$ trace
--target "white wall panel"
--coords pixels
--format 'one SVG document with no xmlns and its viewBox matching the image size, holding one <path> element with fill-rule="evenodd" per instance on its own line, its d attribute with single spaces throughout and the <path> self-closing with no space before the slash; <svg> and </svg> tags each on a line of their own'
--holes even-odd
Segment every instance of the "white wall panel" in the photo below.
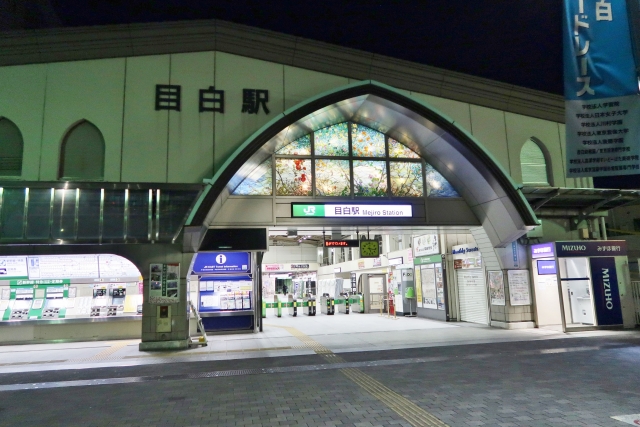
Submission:
<svg viewBox="0 0 640 427">
<path fill-rule="evenodd" d="M 127 58 L 125 101 L 125 109 L 123 139 L 122 181 L 129 182 L 167 182 L 168 128 L 168 110 L 155 111 L 155 90 L 156 84 L 170 84 L 170 55 L 165 55 Z"/>
<path fill-rule="evenodd" d="M 283 112 L 284 105 L 283 92 L 283 65 L 243 57 L 220 52 L 216 52 L 215 87 L 224 90 L 226 99 L 225 114 L 216 114 L 215 121 L 215 134 L 214 173 L 246 139 L 266 123 Z M 259 114 L 250 114 L 242 113 L 243 97 L 243 89 L 269 90 L 268 115 L 260 108 Z"/>
<path fill-rule="evenodd" d="M 30 65 L 7 67 L 0 67 L 0 118 L 4 117 L 12 121 L 19 129 L 22 135 L 24 144 L 22 174 L 22 179 L 38 181 L 41 153 L 42 131 L 47 65 L 43 64 Z"/>
<path fill-rule="evenodd" d="M 168 182 L 177 183 L 202 183 L 202 178 L 211 178 L 213 174 L 213 137 L 214 115 L 220 113 L 206 112 L 199 112 L 199 89 L 207 89 L 214 84 L 215 56 L 213 52 L 177 54 L 171 55 L 171 84 L 180 85 L 182 93 L 182 104 L 180 112 L 169 111 L 169 149 Z"/>
<path fill-rule="evenodd" d="M 105 145 L 105 158 L 104 181 L 118 181 L 120 174 L 120 160 L 122 145 L 122 128 L 125 62 L 124 58 L 111 59 L 54 63 L 48 64 L 47 81 L 44 118 L 41 169 L 40 180 L 57 180 L 61 142 L 69 129 L 82 120 L 88 120 L 98 128 L 104 137 Z"/>
</svg>

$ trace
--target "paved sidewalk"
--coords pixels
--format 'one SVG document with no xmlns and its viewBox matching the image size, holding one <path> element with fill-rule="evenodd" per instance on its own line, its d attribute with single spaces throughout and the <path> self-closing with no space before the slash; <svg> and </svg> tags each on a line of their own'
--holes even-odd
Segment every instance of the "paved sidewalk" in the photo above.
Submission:
<svg viewBox="0 0 640 427">
<path fill-rule="evenodd" d="M 0 361 L 10 360 L 0 370 L 0 425 L 53 426 L 331 426 L 496 426 L 501 427 L 598 426 L 625 427 L 611 416 L 640 413 L 640 331 L 602 331 L 567 335 L 545 330 L 508 331 L 463 324 L 448 324 L 415 319 L 393 320 L 369 315 L 350 318 L 349 324 L 337 317 L 267 319 L 266 332 L 260 334 L 215 336 L 210 347 L 184 352 L 148 354 L 137 351 L 137 342 L 125 341 L 16 346 L 0 347 Z M 276 344 L 290 349 L 274 350 Z M 55 363 L 53 357 L 68 358 Z"/>
</svg>

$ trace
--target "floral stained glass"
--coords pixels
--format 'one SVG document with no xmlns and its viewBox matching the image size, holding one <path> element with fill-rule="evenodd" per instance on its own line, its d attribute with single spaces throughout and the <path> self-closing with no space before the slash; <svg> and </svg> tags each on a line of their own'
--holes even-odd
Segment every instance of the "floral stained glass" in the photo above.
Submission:
<svg viewBox="0 0 640 427">
<path fill-rule="evenodd" d="M 348 160 L 335 160 L 317 159 L 315 165 L 316 189 L 316 194 L 320 196 L 350 196 L 350 172 Z"/>
<path fill-rule="evenodd" d="M 352 150 L 353 157 L 385 157 L 385 139 L 384 134 L 367 127 L 353 123 L 351 124 Z"/>
<path fill-rule="evenodd" d="M 311 155 L 311 143 L 309 135 L 306 135 L 280 148 L 276 152 L 276 154 L 289 155 Z"/>
<path fill-rule="evenodd" d="M 387 195 L 387 180 L 386 161 L 353 160 L 353 167 L 354 194 L 357 196 L 382 197 Z"/>
<path fill-rule="evenodd" d="M 272 163 L 271 158 L 269 158 L 252 171 L 236 188 L 232 193 L 234 195 L 272 195 Z"/>
<path fill-rule="evenodd" d="M 404 145 L 397 141 L 389 137 L 389 157 L 394 158 L 415 158 L 415 159 L 419 158 L 419 155 Z"/>
<path fill-rule="evenodd" d="M 426 164 L 426 171 L 427 195 L 429 197 L 460 197 L 460 196 L 447 180 L 429 164 Z"/>
<path fill-rule="evenodd" d="M 302 159 L 276 159 L 276 195 L 281 196 L 309 196 L 312 194 L 311 161 Z"/>
<path fill-rule="evenodd" d="M 349 156 L 348 129 L 347 123 L 342 123 L 318 130 L 314 134 L 314 144 L 315 154 L 321 156 Z"/>
<path fill-rule="evenodd" d="M 419 162 L 390 162 L 390 170 L 389 170 L 391 185 L 391 192 L 393 196 L 406 197 L 423 197 L 422 164 Z"/>
</svg>

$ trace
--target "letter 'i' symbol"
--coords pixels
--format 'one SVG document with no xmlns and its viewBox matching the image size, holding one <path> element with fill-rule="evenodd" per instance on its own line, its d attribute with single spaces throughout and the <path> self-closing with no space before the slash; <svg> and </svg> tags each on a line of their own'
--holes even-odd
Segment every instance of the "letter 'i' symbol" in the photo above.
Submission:
<svg viewBox="0 0 640 427">
<path fill-rule="evenodd" d="M 220 255 L 216 256 L 216 262 L 219 264 L 224 264 L 226 261 L 226 256 L 222 254 L 218 254 Z"/>
</svg>

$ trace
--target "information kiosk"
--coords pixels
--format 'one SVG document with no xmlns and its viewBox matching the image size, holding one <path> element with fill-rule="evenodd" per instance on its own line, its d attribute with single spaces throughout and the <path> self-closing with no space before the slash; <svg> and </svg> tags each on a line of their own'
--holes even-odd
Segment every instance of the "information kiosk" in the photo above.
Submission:
<svg viewBox="0 0 640 427">
<path fill-rule="evenodd" d="M 194 256 L 190 273 L 192 278 L 189 282 L 190 287 L 196 286 L 195 298 L 194 304 L 198 307 L 206 332 L 225 331 L 253 331 L 254 327 L 255 303 L 254 299 L 255 289 L 252 272 L 253 260 L 250 252 L 201 252 Z M 193 289 L 189 289 L 189 295 L 194 295 Z"/>
</svg>

